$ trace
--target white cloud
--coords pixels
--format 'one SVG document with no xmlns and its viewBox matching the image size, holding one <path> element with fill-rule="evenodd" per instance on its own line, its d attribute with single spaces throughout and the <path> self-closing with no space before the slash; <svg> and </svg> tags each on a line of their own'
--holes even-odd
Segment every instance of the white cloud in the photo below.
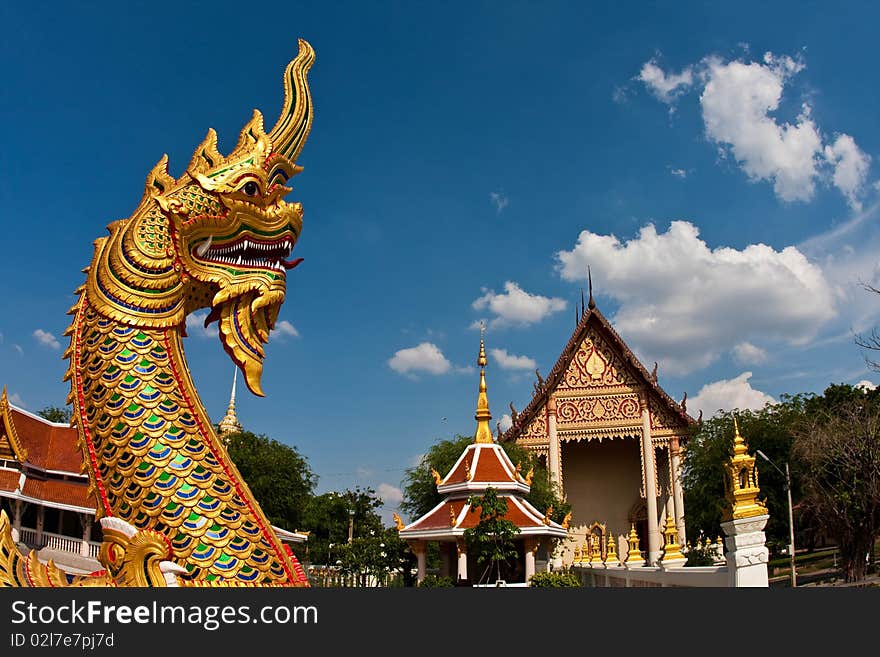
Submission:
<svg viewBox="0 0 880 657">
<path fill-rule="evenodd" d="M 18 393 L 13 393 L 9 398 L 10 402 L 14 405 L 20 408 L 27 408 L 26 405 L 21 397 Z"/>
<path fill-rule="evenodd" d="M 752 372 L 747 371 L 732 379 L 718 381 L 704 385 L 693 399 L 688 399 L 688 411 L 694 417 L 702 410 L 704 417 L 710 417 L 720 410 L 728 411 L 734 409 L 747 410 L 761 410 L 767 403 L 775 404 L 776 400 L 769 395 L 752 387 L 748 380 L 752 377 Z"/>
<path fill-rule="evenodd" d="M 748 342 L 743 342 L 736 345 L 732 350 L 735 359 L 742 364 L 752 364 L 756 365 L 766 362 L 768 356 L 766 351 Z"/>
<path fill-rule="evenodd" d="M 519 356 L 510 354 L 504 349 L 493 348 L 489 351 L 491 355 L 500 368 L 507 370 L 532 370 L 536 368 L 537 364 L 535 360 L 526 356 Z"/>
<path fill-rule="evenodd" d="M 614 320 L 616 327 L 647 361 L 660 361 L 664 370 L 674 374 L 683 374 L 709 365 L 731 346 L 758 338 L 763 342 L 774 340 L 796 345 L 807 344 L 827 321 L 836 316 L 835 296 L 820 267 L 810 261 L 793 245 L 779 251 L 762 244 L 751 244 L 740 250 L 727 247 L 710 248 L 699 236 L 698 228 L 688 221 L 673 221 L 666 233 L 658 234 L 653 224 L 643 227 L 636 238 L 622 242 L 613 235 L 601 235 L 584 230 L 573 249 L 556 253 L 558 270 L 566 281 L 582 280 L 590 263 L 597 292 L 616 298 L 620 305 Z"/>
<path fill-rule="evenodd" d="M 472 307 L 476 310 L 487 309 L 496 315 L 489 323 L 490 328 L 512 325 L 527 326 L 540 321 L 551 314 L 565 309 L 567 305 L 565 300 L 558 298 L 550 298 L 525 292 L 515 282 L 507 281 L 504 285 L 505 293 L 497 294 L 492 290 L 482 289 L 484 294 L 472 303 Z"/>
<path fill-rule="evenodd" d="M 509 200 L 507 196 L 502 193 L 498 192 L 491 192 L 489 196 L 490 197 L 490 201 L 495 207 L 497 213 L 501 213 L 509 204 Z"/>
<path fill-rule="evenodd" d="M 825 145 L 824 154 L 826 159 L 834 168 L 832 179 L 835 186 L 843 193 L 851 207 L 857 211 L 861 211 L 862 207 L 859 197 L 865 187 L 871 158 L 860 149 L 850 135 L 839 134 L 833 144 Z"/>
<path fill-rule="evenodd" d="M 203 311 L 197 311 L 192 313 L 186 317 L 186 325 L 187 335 L 203 338 L 216 338 L 219 334 L 219 329 L 216 321 L 205 328 L 204 322 L 208 315 L 208 310 Z"/>
<path fill-rule="evenodd" d="M 409 375 L 418 372 L 425 372 L 436 375 L 447 373 L 452 369 L 452 365 L 435 344 L 428 342 L 423 342 L 414 347 L 398 350 L 388 362 L 389 367 L 399 373 Z"/>
<path fill-rule="evenodd" d="M 853 386 L 856 388 L 860 388 L 865 391 L 870 391 L 876 389 L 877 385 L 872 382 L 868 380 L 861 380 Z"/>
<path fill-rule="evenodd" d="M 394 486 L 387 483 L 380 483 L 377 488 L 377 494 L 384 504 L 391 507 L 397 507 L 403 499 L 403 494 L 400 488 Z"/>
<path fill-rule="evenodd" d="M 685 169 L 677 168 L 670 168 L 670 173 L 674 176 L 678 177 L 682 179 L 686 178 L 688 174 Z"/>
<path fill-rule="evenodd" d="M 22 347 L 21 346 L 17 344 L 12 344 L 13 348 L 22 356 L 24 355 L 24 351 Z"/>
<path fill-rule="evenodd" d="M 810 117 L 810 107 L 804 104 L 795 124 L 779 124 L 769 113 L 778 109 L 784 85 L 790 77 L 803 69 L 803 64 L 787 56 L 775 57 L 768 52 L 763 63 L 726 62 L 716 57 L 707 58 L 706 84 L 700 97 L 706 132 L 709 139 L 729 148 L 745 173 L 753 180 L 773 181 L 775 194 L 784 201 L 808 201 L 813 197 L 822 142 L 817 126 Z"/>
<path fill-rule="evenodd" d="M 300 335 L 294 325 L 287 320 L 282 320 L 277 322 L 273 330 L 276 333 L 280 336 L 289 337 L 299 337 Z"/>
<path fill-rule="evenodd" d="M 503 433 L 509 430 L 512 426 L 512 419 L 510 415 L 505 413 L 501 416 L 500 421 L 500 427 Z"/>
<path fill-rule="evenodd" d="M 50 348 L 56 350 L 60 349 L 60 344 L 57 338 L 51 333 L 42 329 L 38 328 L 33 333 L 34 338 L 42 345 Z"/>
<path fill-rule="evenodd" d="M 638 77 L 658 99 L 667 104 L 672 104 L 678 96 L 687 91 L 693 85 L 693 69 L 690 65 L 677 74 L 666 73 L 658 66 L 654 58 L 643 64 Z"/>
</svg>

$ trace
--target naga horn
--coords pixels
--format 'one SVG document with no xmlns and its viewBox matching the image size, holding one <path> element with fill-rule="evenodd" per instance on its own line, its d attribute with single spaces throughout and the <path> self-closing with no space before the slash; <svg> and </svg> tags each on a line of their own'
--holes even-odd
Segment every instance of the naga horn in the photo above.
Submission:
<svg viewBox="0 0 880 657">
<path fill-rule="evenodd" d="M 313 110 L 306 76 L 315 59 L 315 54 L 310 44 L 302 39 L 298 39 L 299 49 L 297 57 L 288 64 L 284 77 L 284 102 L 279 119 L 268 135 L 272 144 L 272 151 L 282 155 L 292 162 L 296 160 L 309 133 L 312 124 Z"/>
</svg>

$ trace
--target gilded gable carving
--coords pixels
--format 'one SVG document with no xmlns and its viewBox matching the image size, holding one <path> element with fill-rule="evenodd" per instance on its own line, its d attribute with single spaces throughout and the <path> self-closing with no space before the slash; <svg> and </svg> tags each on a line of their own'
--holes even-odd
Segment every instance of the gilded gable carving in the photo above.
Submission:
<svg viewBox="0 0 880 657">
<path fill-rule="evenodd" d="M 641 415 L 637 396 L 634 392 L 625 394 L 596 397 L 563 398 L 558 401 L 557 414 L 557 421 L 560 428 L 577 424 L 604 424 L 631 421 L 637 424 L 641 423 Z"/>
<path fill-rule="evenodd" d="M 671 412 L 665 404 L 659 403 L 659 400 L 653 396 L 649 400 L 649 406 L 651 421 L 651 427 L 652 435 L 666 435 L 670 433 L 680 433 L 687 428 L 682 420 Z"/>
<path fill-rule="evenodd" d="M 581 343 L 559 385 L 560 389 L 596 388 L 600 387 L 623 386 L 634 388 L 638 386 L 638 382 L 634 379 L 621 359 L 603 339 L 599 337 L 595 330 L 590 330 L 585 338 Z"/>
<path fill-rule="evenodd" d="M 546 442 L 548 439 L 548 433 L 545 407 L 541 406 L 532 420 L 521 435 L 521 440 L 529 442 Z"/>
</svg>

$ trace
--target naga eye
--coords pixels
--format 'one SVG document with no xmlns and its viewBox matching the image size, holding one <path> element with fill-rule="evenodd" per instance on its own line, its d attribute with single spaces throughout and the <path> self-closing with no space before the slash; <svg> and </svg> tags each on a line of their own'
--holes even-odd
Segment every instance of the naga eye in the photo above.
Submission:
<svg viewBox="0 0 880 657">
<path fill-rule="evenodd" d="M 244 194 L 248 196 L 253 197 L 257 196 L 259 189 L 257 184 L 253 181 L 249 181 L 243 186 L 242 190 Z"/>
</svg>

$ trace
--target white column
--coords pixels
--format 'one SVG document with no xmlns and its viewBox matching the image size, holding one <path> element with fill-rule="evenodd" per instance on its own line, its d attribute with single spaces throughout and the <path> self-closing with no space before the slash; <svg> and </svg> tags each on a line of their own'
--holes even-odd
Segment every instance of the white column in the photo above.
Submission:
<svg viewBox="0 0 880 657">
<path fill-rule="evenodd" d="M 81 545 L 81 556 L 88 557 L 90 547 L 89 542 L 91 538 L 92 517 L 85 513 L 83 523 L 83 533 Z"/>
<path fill-rule="evenodd" d="M 465 580 L 468 578 L 467 557 L 466 547 L 464 541 L 457 541 L 457 552 L 458 556 L 457 571 L 457 578 L 460 580 Z"/>
<path fill-rule="evenodd" d="M 416 555 L 417 559 L 417 582 L 421 583 L 424 579 L 426 575 L 426 546 L 424 542 L 420 540 L 412 540 L 408 542 L 411 549 Z"/>
<path fill-rule="evenodd" d="M 557 430 L 557 405 L 555 397 L 551 395 L 548 400 L 547 405 L 548 421 L 548 469 L 551 483 L 559 488 L 558 494 L 563 497 L 561 489 L 560 474 L 560 451 Z"/>
<path fill-rule="evenodd" d="M 23 509 L 23 501 L 16 499 L 13 504 L 13 524 L 11 532 L 13 541 L 17 543 L 20 539 L 20 533 Z"/>
<path fill-rule="evenodd" d="M 728 574 L 728 586 L 733 587 L 769 587 L 767 562 L 770 553 L 765 544 L 766 537 L 763 531 L 769 518 L 767 514 L 733 520 L 720 524 L 726 536 L 725 541 L 727 549 L 726 557 Z"/>
<path fill-rule="evenodd" d="M 44 512 L 45 508 L 41 505 L 37 508 L 36 531 L 36 536 L 37 548 L 42 547 L 42 538 L 44 526 Z"/>
<path fill-rule="evenodd" d="M 650 423 L 650 415 L 646 398 L 641 396 L 640 400 L 642 419 L 642 451 L 645 473 L 645 488 L 648 530 L 648 551 L 647 560 L 650 565 L 656 565 L 661 555 L 661 548 L 662 542 L 659 529 L 656 487 L 656 473 L 653 442 L 652 441 Z"/>
<path fill-rule="evenodd" d="M 672 486 L 674 506 L 674 518 L 678 533 L 680 545 L 686 545 L 686 529 L 684 515 L 684 509 L 683 490 L 681 484 L 681 470 L 680 447 L 678 436 L 670 438 L 670 457 L 672 465 Z"/>
<path fill-rule="evenodd" d="M 535 573 L 535 554 L 538 548 L 538 541 L 535 539 L 527 539 L 524 541 L 525 559 L 525 582 L 528 583 L 531 578 Z"/>
</svg>

